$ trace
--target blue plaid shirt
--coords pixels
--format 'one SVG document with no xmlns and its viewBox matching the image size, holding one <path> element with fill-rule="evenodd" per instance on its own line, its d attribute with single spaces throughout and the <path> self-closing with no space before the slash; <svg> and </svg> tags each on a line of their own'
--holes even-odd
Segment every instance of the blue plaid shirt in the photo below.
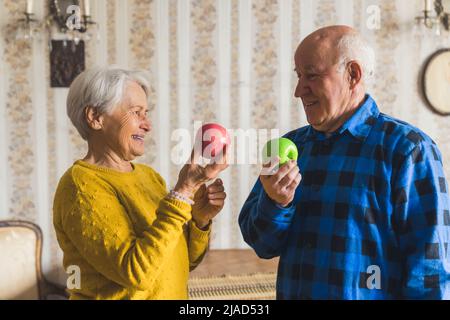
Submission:
<svg viewBox="0 0 450 320">
<path fill-rule="evenodd" d="M 450 240 L 449 192 L 443 169 L 441 154 L 434 142 L 417 128 L 379 112 L 376 103 L 370 96 L 366 96 L 365 102 L 343 126 L 328 138 L 322 133 L 308 126 L 293 131 L 284 136 L 294 141 L 299 150 L 298 164 L 302 178 L 291 205 L 286 208 L 280 207 L 269 198 L 258 180 L 241 210 L 239 222 L 244 239 L 260 257 L 268 259 L 280 256 L 277 280 L 277 299 L 450 299 L 450 264 L 448 244 Z"/>
</svg>

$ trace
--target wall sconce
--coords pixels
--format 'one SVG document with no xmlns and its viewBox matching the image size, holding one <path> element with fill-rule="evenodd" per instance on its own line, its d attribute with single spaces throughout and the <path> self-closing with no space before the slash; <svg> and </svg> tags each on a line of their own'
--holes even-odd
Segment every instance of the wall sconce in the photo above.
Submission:
<svg viewBox="0 0 450 320">
<path fill-rule="evenodd" d="M 98 39 L 98 33 L 95 27 L 97 23 L 91 19 L 90 0 L 83 0 L 81 6 L 79 0 L 51 0 L 47 2 L 49 13 L 42 21 L 35 19 L 33 10 L 34 0 L 26 0 L 26 9 L 24 13 L 25 17 L 17 21 L 14 27 L 17 40 L 31 40 L 36 37 L 39 37 L 40 32 L 48 31 L 50 39 L 53 38 L 53 32 L 58 33 L 58 38 L 62 38 L 66 40 L 83 40 L 88 41 L 96 35 Z"/>
<path fill-rule="evenodd" d="M 74 78 L 85 69 L 85 47 L 84 42 L 98 37 L 99 35 L 96 29 L 96 22 L 92 20 L 90 6 L 90 0 L 83 0 L 81 6 L 79 0 L 51 0 L 47 1 L 49 14 L 41 21 L 34 18 L 33 8 L 34 0 L 26 0 L 25 18 L 19 20 L 12 26 L 15 31 L 15 39 L 20 40 L 31 41 L 35 38 L 40 39 L 47 31 L 50 56 L 50 71 L 51 87 L 69 87 Z"/>
<path fill-rule="evenodd" d="M 57 33 L 66 35 L 67 40 L 72 40 L 76 41 L 81 40 L 88 41 L 96 35 L 98 38 L 98 33 L 96 29 L 96 22 L 92 20 L 90 6 L 90 0 L 84 0 L 82 7 L 79 0 L 51 0 L 49 3 L 49 10 L 50 14 L 45 18 L 45 24 L 50 33 L 52 32 L 52 28 L 56 30 Z"/>
<path fill-rule="evenodd" d="M 28 12 L 24 12 L 24 18 L 18 20 L 16 30 L 16 39 L 21 40 L 30 40 L 36 37 L 36 34 L 38 34 L 40 30 L 41 25 L 40 21 L 34 18 L 34 14 L 31 12 L 26 11 Z"/>
<path fill-rule="evenodd" d="M 450 27 L 449 23 L 450 17 L 450 13 L 445 12 L 446 8 L 444 8 L 443 0 L 424 0 L 424 10 L 422 11 L 422 15 L 415 18 L 419 34 L 424 35 L 427 31 L 427 29 L 433 30 L 434 34 L 437 36 L 441 36 L 443 27 L 446 31 L 450 31 Z M 447 8 L 450 6 L 450 1 L 446 1 Z M 433 8 L 435 13 L 436 14 L 432 14 Z"/>
</svg>

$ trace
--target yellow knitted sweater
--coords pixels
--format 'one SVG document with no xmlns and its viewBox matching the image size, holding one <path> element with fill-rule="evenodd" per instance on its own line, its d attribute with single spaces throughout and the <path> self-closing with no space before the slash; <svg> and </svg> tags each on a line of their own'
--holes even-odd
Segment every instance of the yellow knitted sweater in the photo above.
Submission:
<svg viewBox="0 0 450 320">
<path fill-rule="evenodd" d="M 197 228 L 191 219 L 191 206 L 181 201 L 165 198 L 167 192 L 164 180 L 152 168 L 138 164 L 133 164 L 133 172 L 125 173 L 94 165 L 78 160 L 61 178 L 55 196 L 53 209 L 54 213 L 53 220 L 59 245 L 64 253 L 63 263 L 67 271 L 70 266 L 79 266 L 81 273 L 80 288 L 71 289 L 71 299 L 188 299 L 187 284 L 189 272 L 201 261 L 208 246 L 210 230 L 204 231 Z"/>
</svg>

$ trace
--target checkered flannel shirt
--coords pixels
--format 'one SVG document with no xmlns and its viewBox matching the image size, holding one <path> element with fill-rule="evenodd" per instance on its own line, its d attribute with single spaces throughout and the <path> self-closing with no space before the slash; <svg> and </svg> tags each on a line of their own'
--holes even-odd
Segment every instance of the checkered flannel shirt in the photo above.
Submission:
<svg viewBox="0 0 450 320">
<path fill-rule="evenodd" d="M 448 245 L 450 238 L 449 189 L 444 175 L 441 154 L 436 145 L 426 134 L 406 123 L 380 113 L 374 100 L 367 94 L 365 102 L 345 124 L 330 137 L 307 126 L 288 133 L 285 137 L 294 141 L 299 150 L 298 164 L 302 178 L 290 207 L 283 208 L 272 201 L 265 192 L 258 179 L 240 213 L 239 222 L 244 239 L 262 259 L 280 256 L 277 280 L 277 299 L 450 299 L 450 255 Z"/>
</svg>

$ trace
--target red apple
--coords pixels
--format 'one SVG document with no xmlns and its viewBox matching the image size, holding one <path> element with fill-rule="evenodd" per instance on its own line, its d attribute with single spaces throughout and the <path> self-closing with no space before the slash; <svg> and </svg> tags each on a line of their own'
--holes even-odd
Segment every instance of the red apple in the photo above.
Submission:
<svg viewBox="0 0 450 320">
<path fill-rule="evenodd" d="M 208 159 L 212 159 L 221 153 L 226 146 L 231 144 L 230 137 L 226 129 L 222 126 L 218 124 L 214 123 L 209 123 L 202 126 L 199 130 L 197 135 L 197 139 L 201 139 L 202 145 L 202 156 Z"/>
</svg>

